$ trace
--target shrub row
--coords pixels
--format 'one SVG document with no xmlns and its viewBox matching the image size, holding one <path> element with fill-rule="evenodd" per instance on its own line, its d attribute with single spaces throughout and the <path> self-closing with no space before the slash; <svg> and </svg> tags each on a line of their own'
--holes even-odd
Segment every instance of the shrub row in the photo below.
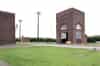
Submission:
<svg viewBox="0 0 100 66">
<path fill-rule="evenodd" d="M 40 39 L 35 38 L 31 38 L 30 41 L 31 42 L 56 42 L 56 39 L 48 38 L 38 38 Z"/>
<path fill-rule="evenodd" d="M 38 38 L 40 39 L 34 38 L 29 38 L 27 39 L 31 42 L 56 42 L 56 39 L 50 38 Z M 18 39 L 16 39 L 16 41 L 21 41 Z"/>
<path fill-rule="evenodd" d="M 96 43 L 96 39 L 95 39 L 92 37 L 88 37 L 87 40 L 88 43 Z"/>
<path fill-rule="evenodd" d="M 93 36 L 93 37 L 96 41 L 100 41 L 100 36 Z"/>
<path fill-rule="evenodd" d="M 16 40 L 16 41 L 20 41 L 17 37 Z"/>
<path fill-rule="evenodd" d="M 29 38 L 27 39 L 31 42 L 56 42 L 56 39 L 50 38 L 38 38 L 40 39 L 34 38 Z M 100 41 L 100 36 L 90 36 L 92 37 L 87 37 L 87 42 L 91 43 L 95 43 L 96 41 Z M 16 41 L 21 41 L 18 39 L 16 39 Z"/>
<path fill-rule="evenodd" d="M 96 41 L 100 41 L 100 36 L 90 36 L 92 37 L 88 37 L 87 40 L 89 42 L 94 42 L 95 44 Z"/>
</svg>

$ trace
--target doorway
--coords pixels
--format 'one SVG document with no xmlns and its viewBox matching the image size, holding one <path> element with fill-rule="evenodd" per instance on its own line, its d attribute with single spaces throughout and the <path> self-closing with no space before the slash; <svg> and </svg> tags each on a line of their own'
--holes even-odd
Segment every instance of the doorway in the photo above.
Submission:
<svg viewBox="0 0 100 66">
<path fill-rule="evenodd" d="M 76 31 L 76 36 L 75 34 L 76 38 L 76 43 L 80 44 L 81 42 L 81 38 L 82 38 L 81 34 L 83 34 L 79 31 Z"/>
<path fill-rule="evenodd" d="M 68 41 L 68 32 L 62 32 L 61 35 L 61 43 L 66 43 L 64 42 Z"/>
</svg>

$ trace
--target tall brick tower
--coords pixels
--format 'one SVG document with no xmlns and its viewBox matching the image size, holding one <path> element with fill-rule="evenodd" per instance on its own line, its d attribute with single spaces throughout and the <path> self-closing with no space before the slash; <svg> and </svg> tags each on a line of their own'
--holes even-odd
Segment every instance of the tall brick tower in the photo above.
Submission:
<svg viewBox="0 0 100 66">
<path fill-rule="evenodd" d="M 57 38 L 56 42 L 59 43 L 66 43 L 64 42 L 70 41 L 71 43 L 75 43 L 79 44 L 82 43 L 86 43 L 87 39 L 86 40 L 85 29 L 85 25 L 84 12 L 83 12 L 79 10 L 74 8 L 70 8 L 70 9 L 65 10 L 56 14 L 56 40 Z"/>
<path fill-rule="evenodd" d="M 3 44 L 15 44 L 16 40 L 15 42 L 15 14 L 13 13 L 2 11 L 0 11 L 0 45 Z"/>
</svg>

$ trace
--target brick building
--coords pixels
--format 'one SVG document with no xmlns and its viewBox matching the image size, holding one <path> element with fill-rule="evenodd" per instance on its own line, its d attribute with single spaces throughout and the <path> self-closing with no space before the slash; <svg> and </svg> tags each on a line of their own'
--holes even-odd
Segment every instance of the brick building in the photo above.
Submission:
<svg viewBox="0 0 100 66">
<path fill-rule="evenodd" d="M 15 43 L 15 15 L 16 14 L 7 12 L 1 11 L 0 11 L 0 44 L 4 44 Z"/>
<path fill-rule="evenodd" d="M 85 18 L 84 14 L 85 16 L 84 12 L 74 8 L 70 8 L 70 9 L 65 10 L 56 14 L 56 33 L 57 43 L 64 43 L 68 41 L 70 41 L 72 43 L 78 43 L 78 44 L 82 43 L 86 43 L 87 41 L 87 39 L 85 33 Z"/>
</svg>

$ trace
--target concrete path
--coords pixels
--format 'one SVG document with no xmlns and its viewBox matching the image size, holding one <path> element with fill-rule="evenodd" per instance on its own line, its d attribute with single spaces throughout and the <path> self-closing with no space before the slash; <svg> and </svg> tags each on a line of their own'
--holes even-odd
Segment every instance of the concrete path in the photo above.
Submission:
<svg viewBox="0 0 100 66">
<path fill-rule="evenodd" d="M 39 46 L 52 46 L 57 47 L 70 48 L 78 48 L 89 49 L 93 49 L 100 50 L 100 45 L 99 47 L 95 46 L 91 46 L 81 45 L 76 45 L 78 44 L 70 45 L 60 44 L 52 43 L 54 44 L 50 43 L 43 43 L 39 42 L 41 43 L 32 43 L 32 45 L 21 46 L 17 46 L 18 47 L 26 47 Z M 10 44 L 6 45 L 0 45 L 0 48 L 16 48 L 16 46 L 16 44 Z"/>
<path fill-rule="evenodd" d="M 5 45 L 0 45 L 0 48 L 16 48 L 16 44 L 7 44 Z"/>
<path fill-rule="evenodd" d="M 0 60 L 0 66 L 11 66 L 9 64 L 4 61 Z"/>
<path fill-rule="evenodd" d="M 70 48 L 78 48 L 89 49 L 93 49 L 100 50 L 100 47 L 88 46 L 83 45 L 79 45 L 75 44 L 76 45 L 70 45 L 58 44 L 53 44 L 55 45 L 51 44 L 43 44 L 39 43 L 41 44 L 34 44 L 31 46 L 52 46 L 57 47 Z"/>
</svg>

